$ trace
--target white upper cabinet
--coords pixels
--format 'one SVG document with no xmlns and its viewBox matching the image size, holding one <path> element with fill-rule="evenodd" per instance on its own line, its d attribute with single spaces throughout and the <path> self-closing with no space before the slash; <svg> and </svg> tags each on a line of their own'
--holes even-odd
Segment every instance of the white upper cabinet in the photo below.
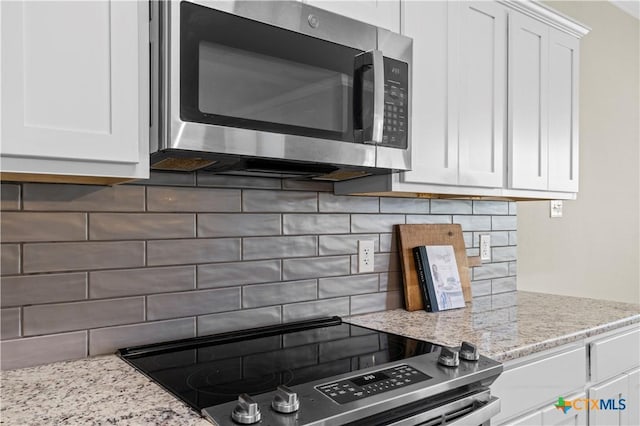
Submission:
<svg viewBox="0 0 640 426">
<path fill-rule="evenodd" d="M 578 103 L 579 39 L 517 12 L 512 12 L 509 17 L 509 161 L 510 188 L 571 192 L 578 192 Z"/>
<path fill-rule="evenodd" d="M 317 7 L 364 22 L 388 29 L 395 32 L 400 32 L 400 0 L 361 0 L 357 1 L 349 0 L 303 0 L 304 2 Z"/>
<path fill-rule="evenodd" d="M 449 77 L 455 67 L 453 56 L 449 54 L 449 33 L 453 33 L 453 29 L 448 26 L 449 8 L 448 3 L 439 1 L 429 2 L 408 1 L 404 3 L 403 24 L 403 34 L 413 38 L 412 118 L 411 130 L 412 144 L 412 170 L 401 175 L 402 182 L 419 184 L 426 182 L 445 184 L 456 184 L 458 179 L 458 156 L 457 123 L 449 119 L 456 111 L 455 99 L 450 103 L 450 93 L 455 90 L 454 79 Z"/>
<path fill-rule="evenodd" d="M 506 8 L 494 2 L 475 2 L 450 3 L 461 8 L 454 18 L 460 25 L 458 45 L 460 49 L 459 54 L 455 55 L 458 59 L 457 74 L 457 85 L 458 123 L 458 131 L 459 185 L 470 186 L 503 187 L 504 170 L 505 108 L 506 78 L 506 60 L 507 12 Z"/>
<path fill-rule="evenodd" d="M 17 1 L 1 3 L 1 146 L 2 178 L 62 181 L 83 181 L 85 177 L 99 178 L 90 182 L 114 182 L 131 178 L 148 177 L 149 79 L 148 2 L 100 1 L 69 2 L 49 1 L 38 2 Z"/>
<path fill-rule="evenodd" d="M 548 27 L 539 21 L 514 11 L 509 17 L 509 94 L 508 98 L 509 112 L 508 134 L 509 138 L 509 165 L 510 187 L 516 189 L 527 189 L 546 190 L 548 186 L 548 144 L 547 123 L 548 68 Z"/>
<path fill-rule="evenodd" d="M 557 191 L 578 192 L 578 85 L 579 71 L 579 39 L 555 29 L 551 29 L 549 33 L 549 61 L 548 134 L 548 182 L 549 190 Z"/>
<path fill-rule="evenodd" d="M 400 179 L 406 183 L 424 183 L 471 186 L 502 187 L 503 183 L 504 127 L 504 101 L 506 86 L 506 9 L 495 2 L 405 2 L 403 32 L 414 39 L 412 105 L 412 140 L 413 170 L 402 174 Z"/>
</svg>

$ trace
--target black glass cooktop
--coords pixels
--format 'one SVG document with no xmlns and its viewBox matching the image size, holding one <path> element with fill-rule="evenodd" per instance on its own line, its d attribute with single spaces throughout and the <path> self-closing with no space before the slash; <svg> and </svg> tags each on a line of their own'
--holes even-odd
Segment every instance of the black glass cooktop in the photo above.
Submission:
<svg viewBox="0 0 640 426">
<path fill-rule="evenodd" d="M 438 347 L 427 342 L 344 323 L 337 317 L 329 319 L 300 322 L 156 344 L 121 349 L 117 352 L 122 358 L 198 411 L 204 408 L 235 400 L 242 392 L 253 396 L 275 390 L 278 385 L 293 386 L 435 351 Z"/>
</svg>

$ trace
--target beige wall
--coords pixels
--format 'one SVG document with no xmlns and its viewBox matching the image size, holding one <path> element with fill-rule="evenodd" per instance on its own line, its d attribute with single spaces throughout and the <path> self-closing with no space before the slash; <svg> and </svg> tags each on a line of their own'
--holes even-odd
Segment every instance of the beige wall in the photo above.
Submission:
<svg viewBox="0 0 640 426">
<path fill-rule="evenodd" d="M 639 21 L 606 2 L 574 1 L 546 2 L 557 10 L 591 27 L 592 31 L 581 42 L 580 99 L 580 189 L 577 201 L 564 201 L 564 218 L 549 219 L 549 202 L 518 202 L 518 289 L 640 303 L 640 254 L 639 250 L 640 158 L 639 102 L 640 92 Z"/>
</svg>

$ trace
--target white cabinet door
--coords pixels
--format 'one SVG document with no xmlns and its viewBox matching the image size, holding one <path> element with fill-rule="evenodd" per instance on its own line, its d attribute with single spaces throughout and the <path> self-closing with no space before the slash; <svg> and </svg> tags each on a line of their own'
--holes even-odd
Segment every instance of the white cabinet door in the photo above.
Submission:
<svg viewBox="0 0 640 426">
<path fill-rule="evenodd" d="M 400 0 L 362 0 L 358 1 L 346 0 L 341 1 L 339 0 L 307 0 L 306 3 L 326 10 L 358 20 L 391 30 L 395 32 L 400 32 Z"/>
<path fill-rule="evenodd" d="M 539 410 L 534 412 L 503 424 L 500 426 L 525 426 L 542 425 L 542 412 L 543 411 Z"/>
<path fill-rule="evenodd" d="M 460 11 L 459 38 L 459 91 L 458 134 L 459 166 L 459 184 L 466 186 L 502 187 L 504 172 L 505 105 L 506 80 L 507 8 L 495 2 L 475 2 L 459 2 Z"/>
<path fill-rule="evenodd" d="M 555 29 L 550 29 L 549 36 L 549 72 L 548 149 L 549 190 L 557 191 L 578 192 L 578 97 L 579 39 Z"/>
<path fill-rule="evenodd" d="M 621 398 L 628 402 L 629 390 L 629 376 L 624 374 L 602 384 L 589 388 L 589 399 L 594 400 L 606 400 L 609 404 L 614 403 L 613 408 L 617 407 L 621 407 L 619 401 Z M 635 424 L 629 423 L 628 410 L 612 409 L 610 405 L 610 409 L 589 409 L 589 425 L 592 426 L 630 426 Z"/>
<path fill-rule="evenodd" d="M 558 409 L 554 406 L 550 406 L 542 410 L 542 421 L 540 424 L 543 426 L 587 426 L 587 421 L 588 403 L 575 404 L 577 408 L 571 408 L 566 411 Z M 570 401 L 578 399 L 586 399 L 585 392 L 565 398 L 565 400 Z"/>
<path fill-rule="evenodd" d="M 2 2 L 1 23 L 1 80 L 2 102 L 1 111 L 2 167 L 4 172 L 133 177 L 148 177 L 148 6 L 146 2 L 124 1 L 39 1 Z"/>
<path fill-rule="evenodd" d="M 626 402 L 628 414 L 628 423 L 631 425 L 640 425 L 640 369 L 636 369 L 628 375 L 628 398 Z"/>
<path fill-rule="evenodd" d="M 412 141 L 412 170 L 401 174 L 399 178 L 402 182 L 411 183 L 457 184 L 458 174 L 458 158 L 457 121 L 449 118 L 456 116 L 457 107 L 456 98 L 450 95 L 455 89 L 453 56 L 449 52 L 451 38 L 457 29 L 449 25 L 449 3 L 442 1 L 432 1 L 426 2 L 408 1 L 403 3 L 403 34 L 413 38 L 412 121 L 411 135 Z"/>
<path fill-rule="evenodd" d="M 547 100 L 548 86 L 548 37 L 549 27 L 537 20 L 516 12 L 511 12 L 509 16 L 509 70 L 508 117 L 509 187 L 515 189 L 525 189 L 546 190 L 548 186 Z"/>
</svg>

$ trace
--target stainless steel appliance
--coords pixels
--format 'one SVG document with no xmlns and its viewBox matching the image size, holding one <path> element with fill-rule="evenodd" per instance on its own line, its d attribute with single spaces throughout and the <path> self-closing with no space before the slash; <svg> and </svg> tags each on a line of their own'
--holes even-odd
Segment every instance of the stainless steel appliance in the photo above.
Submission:
<svg viewBox="0 0 640 426">
<path fill-rule="evenodd" d="M 151 168 L 165 170 L 206 170 L 254 175 L 298 176 L 337 181 L 363 176 L 410 169 L 410 129 L 412 40 L 399 34 L 325 11 L 297 1 L 245 1 L 187 0 L 151 2 L 152 111 Z"/>
<path fill-rule="evenodd" d="M 458 349 L 443 347 L 426 342 L 348 324 L 336 318 L 312 320 L 146 346 L 121 349 L 118 355 L 218 425 L 259 424 L 264 426 L 327 425 L 465 425 L 488 425 L 491 418 L 499 412 L 499 399 L 491 396 L 488 386 L 502 373 L 502 365 L 479 354 L 473 345 L 465 343 Z"/>
</svg>

